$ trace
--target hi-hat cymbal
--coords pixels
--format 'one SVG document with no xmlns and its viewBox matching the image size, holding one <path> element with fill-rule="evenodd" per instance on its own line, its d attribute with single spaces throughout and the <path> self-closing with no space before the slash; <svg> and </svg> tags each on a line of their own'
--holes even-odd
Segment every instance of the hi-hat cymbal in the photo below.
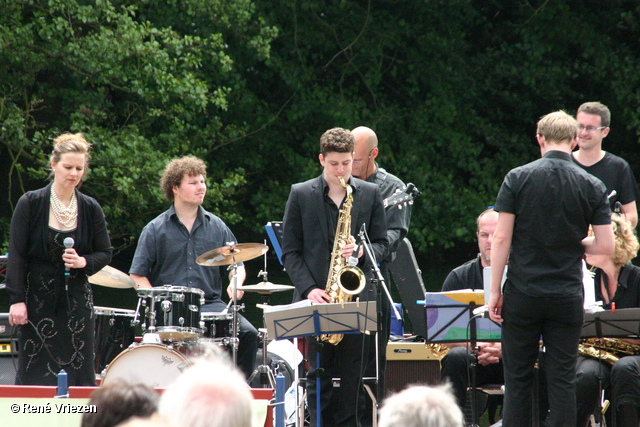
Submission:
<svg viewBox="0 0 640 427">
<path fill-rule="evenodd" d="M 285 291 L 294 289 L 294 286 L 288 285 L 274 284 L 270 282 L 261 282 L 261 283 L 253 285 L 238 286 L 238 290 L 249 292 L 256 292 L 260 293 L 269 294 L 275 292 Z"/>
<path fill-rule="evenodd" d="M 199 256 L 196 260 L 197 264 L 205 266 L 217 266 L 228 265 L 249 260 L 262 255 L 267 252 L 268 246 L 263 244 L 251 243 L 246 243 L 244 244 L 238 244 L 231 246 L 226 246 L 211 250 Z"/>
<path fill-rule="evenodd" d="M 107 265 L 102 269 L 93 275 L 89 277 L 89 282 L 96 285 L 114 288 L 124 289 L 129 288 L 133 288 L 135 284 L 134 280 L 127 274 L 117 269 Z"/>
</svg>

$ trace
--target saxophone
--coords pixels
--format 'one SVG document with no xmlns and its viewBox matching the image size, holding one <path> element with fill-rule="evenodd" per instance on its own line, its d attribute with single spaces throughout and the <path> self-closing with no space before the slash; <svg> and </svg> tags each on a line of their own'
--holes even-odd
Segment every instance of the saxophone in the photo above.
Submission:
<svg viewBox="0 0 640 427">
<path fill-rule="evenodd" d="M 361 269 L 355 266 L 351 266 L 347 264 L 346 260 L 342 255 L 342 248 L 348 241 L 351 235 L 351 211 L 353 199 L 351 186 L 346 184 L 343 177 L 339 177 L 341 185 L 346 189 L 347 195 L 342 208 L 339 213 L 333 247 L 331 255 L 330 267 L 325 291 L 329 294 L 331 303 L 341 303 L 350 302 L 353 296 L 360 293 L 364 289 L 366 282 L 365 276 Z M 343 339 L 343 334 L 321 335 L 321 340 L 331 344 L 336 345 Z"/>
<path fill-rule="evenodd" d="M 640 345 L 629 344 L 621 339 L 609 338 L 582 339 L 579 345 L 578 354 L 584 357 L 600 360 L 605 363 L 612 366 L 614 364 L 622 357 L 629 355 L 636 355 L 640 354 Z"/>
</svg>

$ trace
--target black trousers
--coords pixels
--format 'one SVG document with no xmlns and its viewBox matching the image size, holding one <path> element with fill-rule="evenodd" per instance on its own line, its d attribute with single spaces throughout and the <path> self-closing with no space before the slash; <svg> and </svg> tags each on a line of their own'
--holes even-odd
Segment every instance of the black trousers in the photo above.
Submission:
<svg viewBox="0 0 640 427">
<path fill-rule="evenodd" d="M 256 328 L 245 318 L 238 313 L 238 335 L 237 364 L 238 368 L 242 371 L 246 378 L 250 377 L 256 365 L 257 350 L 259 342 L 258 332 Z M 215 301 L 201 306 L 201 312 L 221 312 L 226 308 L 226 304 L 222 301 Z"/>
<path fill-rule="evenodd" d="M 504 321 L 502 327 L 502 343 L 505 380 L 505 391 L 502 423 L 504 427 L 522 427 L 531 425 L 534 382 L 534 365 L 538 357 L 539 349 L 539 341 L 542 337 L 546 351 L 545 356 L 545 369 L 550 411 L 547 421 L 548 426 L 576 426 L 575 372 L 578 344 L 583 322 L 582 295 L 538 297 L 531 296 L 515 291 L 508 281 L 505 287 L 502 314 Z"/>
<path fill-rule="evenodd" d="M 316 426 L 316 374 L 320 371 L 321 397 L 321 408 L 322 426 L 327 427 L 340 427 L 344 426 L 355 427 L 361 425 L 361 419 L 365 412 L 365 392 L 361 381 L 364 370 L 363 362 L 366 358 L 371 344 L 371 337 L 363 334 L 347 334 L 337 346 L 324 342 L 320 347 L 320 370 L 317 369 L 316 356 L 318 349 L 316 337 L 307 337 L 307 358 L 310 368 L 306 381 L 307 399 L 311 422 L 311 426 Z M 340 387 L 333 387 L 332 378 L 340 378 Z"/>
</svg>

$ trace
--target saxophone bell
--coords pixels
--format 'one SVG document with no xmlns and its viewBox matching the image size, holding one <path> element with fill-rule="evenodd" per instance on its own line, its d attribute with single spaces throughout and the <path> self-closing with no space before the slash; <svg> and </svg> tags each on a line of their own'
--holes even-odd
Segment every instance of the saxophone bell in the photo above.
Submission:
<svg viewBox="0 0 640 427">
<path fill-rule="evenodd" d="M 366 277 L 360 268 L 348 265 L 341 268 L 338 273 L 338 284 L 342 292 L 346 294 L 353 295 L 359 294 L 365 288 L 366 282 Z"/>
</svg>

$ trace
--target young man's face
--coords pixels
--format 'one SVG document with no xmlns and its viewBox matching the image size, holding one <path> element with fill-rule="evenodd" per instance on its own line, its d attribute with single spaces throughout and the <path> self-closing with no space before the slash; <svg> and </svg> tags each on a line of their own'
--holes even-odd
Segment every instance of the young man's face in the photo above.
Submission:
<svg viewBox="0 0 640 427">
<path fill-rule="evenodd" d="M 580 112 L 577 115 L 576 119 L 579 125 L 578 136 L 578 145 L 580 149 L 589 150 L 594 148 L 601 147 L 602 139 L 608 135 L 610 128 L 597 129 L 601 127 L 601 117 L 597 115 Z"/>
<path fill-rule="evenodd" d="M 340 184 L 338 177 L 342 176 L 346 182 L 348 182 L 352 171 L 353 159 L 353 153 L 347 153 L 329 152 L 324 157 L 321 153 L 319 156 L 320 162 L 324 169 L 324 177 L 328 184 Z"/>
<path fill-rule="evenodd" d="M 207 189 L 205 179 L 202 175 L 191 176 L 185 174 L 182 179 L 179 185 L 173 187 L 173 192 L 175 201 L 182 204 L 193 205 L 202 205 Z"/>
</svg>

